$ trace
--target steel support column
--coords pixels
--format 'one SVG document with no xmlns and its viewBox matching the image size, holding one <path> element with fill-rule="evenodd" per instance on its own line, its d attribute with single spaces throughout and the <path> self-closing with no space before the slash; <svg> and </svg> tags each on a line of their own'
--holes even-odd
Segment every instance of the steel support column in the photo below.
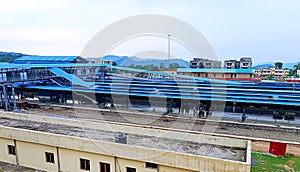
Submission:
<svg viewBox="0 0 300 172">
<path fill-rule="evenodd" d="M 12 92 L 11 90 L 12 94 L 13 106 L 13 110 L 16 110 L 17 108 L 15 94 L 15 90 L 13 85 L 11 86 Z"/>
<path fill-rule="evenodd" d="M 4 97 L 5 109 L 7 112 L 9 109 L 9 102 L 6 88 L 6 85 L 3 85 L 3 93 Z"/>
</svg>

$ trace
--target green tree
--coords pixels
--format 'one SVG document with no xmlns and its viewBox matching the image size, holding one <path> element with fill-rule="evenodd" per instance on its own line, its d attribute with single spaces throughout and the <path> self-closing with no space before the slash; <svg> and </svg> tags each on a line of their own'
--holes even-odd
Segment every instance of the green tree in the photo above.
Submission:
<svg viewBox="0 0 300 172">
<path fill-rule="evenodd" d="M 275 64 L 275 68 L 278 69 L 282 69 L 283 65 L 283 63 L 281 62 L 276 62 Z"/>
<path fill-rule="evenodd" d="M 267 76 L 266 79 L 269 80 L 275 80 L 276 79 L 274 74 L 271 74 Z"/>
<path fill-rule="evenodd" d="M 171 63 L 170 65 L 169 63 L 169 68 L 167 69 L 173 70 L 177 70 L 175 69 L 179 68 L 179 64 L 177 63 Z"/>
<path fill-rule="evenodd" d="M 294 67 L 292 71 L 292 76 L 297 76 L 297 71 L 300 70 L 300 63 L 299 63 L 295 65 L 294 66 Z"/>
<path fill-rule="evenodd" d="M 129 68 L 135 68 L 135 66 L 136 65 L 132 64 L 127 67 Z"/>
<path fill-rule="evenodd" d="M 152 66 L 150 65 L 145 65 L 144 67 L 143 65 L 143 69 L 148 70 L 152 70 Z"/>
<path fill-rule="evenodd" d="M 143 69 L 143 66 L 141 65 L 136 65 L 135 68 L 138 69 Z"/>
<path fill-rule="evenodd" d="M 159 69 L 165 70 L 166 69 L 164 65 L 164 63 L 160 63 Z"/>
<path fill-rule="evenodd" d="M 157 67 L 153 64 L 151 64 L 150 67 L 151 70 L 155 70 L 155 67 Z"/>
</svg>

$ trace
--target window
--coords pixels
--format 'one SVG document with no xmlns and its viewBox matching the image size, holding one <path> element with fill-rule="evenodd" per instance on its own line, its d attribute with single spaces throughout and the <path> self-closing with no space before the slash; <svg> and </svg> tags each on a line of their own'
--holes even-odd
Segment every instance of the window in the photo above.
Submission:
<svg viewBox="0 0 300 172">
<path fill-rule="evenodd" d="M 85 170 L 89 171 L 90 169 L 90 160 L 85 159 L 81 159 L 80 157 L 80 168 L 81 170 Z"/>
<path fill-rule="evenodd" d="M 100 172 L 110 172 L 110 164 L 106 163 L 100 162 Z"/>
<path fill-rule="evenodd" d="M 8 145 L 8 154 L 12 155 L 16 155 L 15 146 L 11 145 Z"/>
<path fill-rule="evenodd" d="M 146 168 L 153 168 L 157 169 L 158 168 L 158 164 L 147 162 L 146 163 Z"/>
<path fill-rule="evenodd" d="M 50 163 L 54 163 L 54 153 L 45 152 L 46 162 Z"/>
<path fill-rule="evenodd" d="M 136 169 L 135 168 L 127 167 L 126 168 L 126 172 L 136 172 Z"/>
</svg>

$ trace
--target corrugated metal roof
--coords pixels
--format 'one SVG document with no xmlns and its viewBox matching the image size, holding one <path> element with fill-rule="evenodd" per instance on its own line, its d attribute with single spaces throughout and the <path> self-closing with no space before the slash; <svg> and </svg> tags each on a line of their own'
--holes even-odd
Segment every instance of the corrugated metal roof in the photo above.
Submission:
<svg viewBox="0 0 300 172">
<path fill-rule="evenodd" d="M 201 93 L 193 95 L 194 94 L 188 94 L 182 95 L 172 94 L 172 91 L 169 91 L 164 94 L 153 94 L 153 92 L 149 92 L 145 91 L 137 92 L 131 91 L 131 92 L 119 90 L 118 89 L 110 90 L 100 88 L 98 89 L 85 89 L 68 87 L 56 86 L 37 86 L 29 85 L 24 87 L 29 88 L 37 89 L 54 90 L 75 91 L 87 92 L 92 93 L 102 93 L 107 94 L 124 95 L 145 96 L 158 97 L 165 98 L 166 95 L 169 98 L 191 99 L 195 100 L 200 99 L 198 100 L 220 101 L 232 101 L 236 102 L 257 103 L 268 104 L 283 105 L 281 104 L 299 106 L 299 99 L 297 100 L 292 99 L 288 100 L 284 98 L 278 97 L 274 97 L 273 99 L 267 98 L 269 97 L 263 98 L 259 97 L 257 98 L 253 97 L 251 98 L 247 96 L 238 96 L 240 95 L 235 96 L 231 95 L 221 96 L 216 96 L 206 95 Z"/>
<path fill-rule="evenodd" d="M 15 61 L 59 61 L 70 62 L 76 59 L 79 56 L 23 56 L 14 60 Z"/>
<path fill-rule="evenodd" d="M 14 69 L 31 68 L 42 68 L 59 67 L 78 67 L 95 66 L 108 66 L 105 64 L 100 64 L 82 63 L 65 63 L 61 64 L 57 63 L 53 64 L 32 64 L 26 63 L 28 64 L 5 63 L 0 63 L 0 68 L 5 69 Z"/>
</svg>

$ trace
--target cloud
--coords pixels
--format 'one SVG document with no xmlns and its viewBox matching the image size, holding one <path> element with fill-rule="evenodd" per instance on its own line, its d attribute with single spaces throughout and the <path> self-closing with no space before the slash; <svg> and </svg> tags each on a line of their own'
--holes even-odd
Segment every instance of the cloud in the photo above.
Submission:
<svg viewBox="0 0 300 172">
<path fill-rule="evenodd" d="M 118 1 L 104 0 L 99 1 L 97 0 L 86 1 L 80 0 L 12 0 L 8 1 L 4 0 L 0 0 L 1 5 L 0 16 L 0 45 L 4 45 L 8 42 L 15 42 L 15 44 L 10 44 L 12 50 L 24 50 L 29 52 L 38 48 L 48 52 L 47 48 L 50 49 L 55 45 L 64 45 L 62 49 L 57 48 L 51 52 L 56 55 L 68 52 L 72 54 L 80 52 L 82 50 L 74 50 L 74 47 L 80 48 L 98 31 L 111 23 L 126 17 L 140 14 L 151 13 L 163 14 L 173 16 L 183 20 L 191 24 L 206 36 L 217 51 L 220 57 L 232 57 L 237 58 L 242 55 L 253 55 L 256 62 L 266 57 L 271 57 L 275 55 L 279 55 L 286 59 L 290 56 L 290 61 L 297 57 L 300 51 L 297 47 L 297 41 L 300 37 L 300 25 L 299 21 L 300 1 L 296 0 L 248 0 L 242 1 L 236 0 L 226 1 L 220 0 L 206 1 L 202 0 L 198 1 L 181 1 L 177 0 L 171 1 L 163 1 L 155 0 L 151 1 L 131 0 Z M 17 44 L 18 40 L 20 42 L 26 42 L 26 50 L 24 44 Z"/>
</svg>

